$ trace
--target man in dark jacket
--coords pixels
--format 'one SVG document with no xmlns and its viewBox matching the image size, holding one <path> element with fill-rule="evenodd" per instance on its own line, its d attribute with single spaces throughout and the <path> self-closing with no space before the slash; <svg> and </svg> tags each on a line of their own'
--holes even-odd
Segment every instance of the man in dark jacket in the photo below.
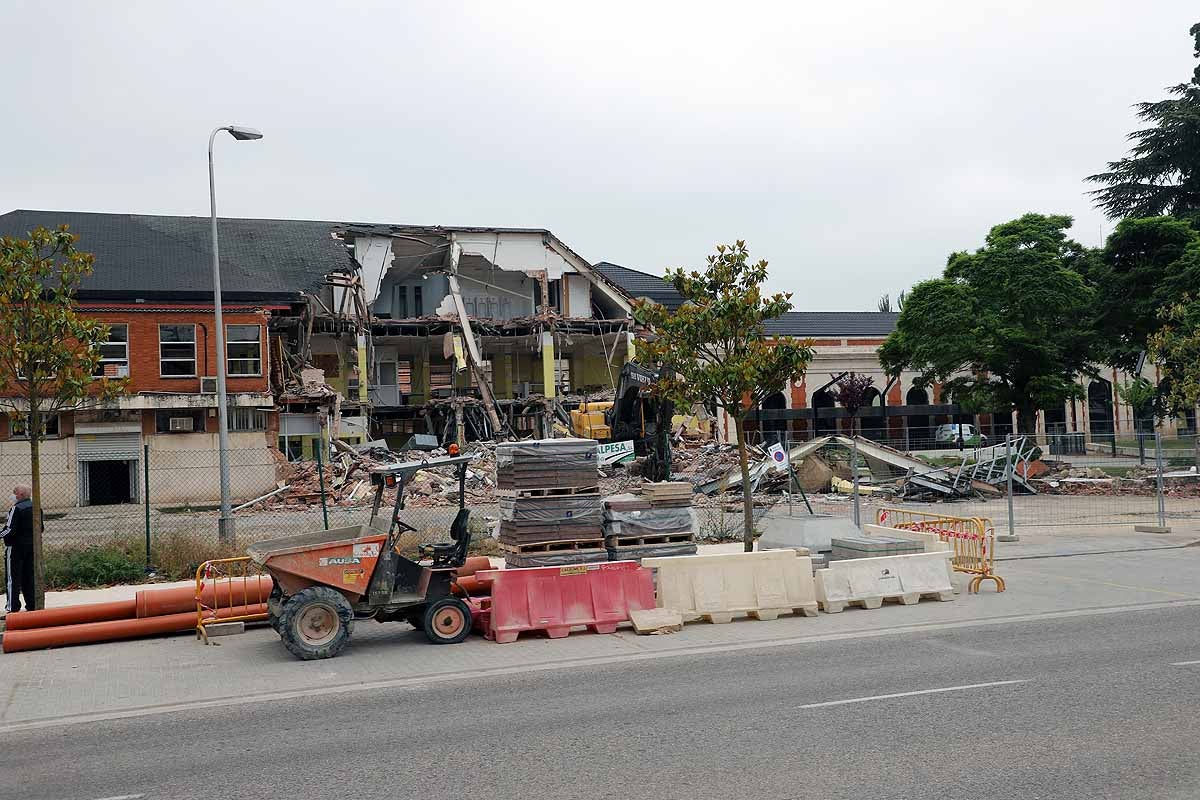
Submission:
<svg viewBox="0 0 1200 800">
<path fill-rule="evenodd" d="M 23 594 L 25 611 L 35 609 L 34 592 L 33 536 L 33 515 L 29 487 L 19 485 L 14 488 L 3 537 L 5 548 L 5 563 L 7 598 L 7 612 L 22 611 L 21 598 Z"/>
</svg>

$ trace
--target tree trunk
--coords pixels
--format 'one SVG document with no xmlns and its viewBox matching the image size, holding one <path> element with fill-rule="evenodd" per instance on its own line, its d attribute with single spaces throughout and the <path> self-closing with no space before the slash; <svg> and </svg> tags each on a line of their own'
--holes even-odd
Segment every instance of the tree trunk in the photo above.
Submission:
<svg viewBox="0 0 1200 800">
<path fill-rule="evenodd" d="M 1018 433 L 1031 436 L 1036 434 L 1036 408 L 1031 404 L 1027 403 L 1017 407 L 1017 423 Z"/>
<path fill-rule="evenodd" d="M 42 516 L 40 466 L 41 414 L 34 404 L 28 419 L 28 432 L 30 443 L 31 491 L 32 513 L 32 536 L 34 567 L 34 605 L 37 610 L 45 608 L 45 595 Z"/>
<path fill-rule="evenodd" d="M 745 552 L 752 552 L 754 548 L 754 535 L 753 502 L 749 473 L 748 458 L 743 419 L 741 416 L 735 416 L 735 423 L 742 483 L 744 514 L 743 543 Z"/>
</svg>

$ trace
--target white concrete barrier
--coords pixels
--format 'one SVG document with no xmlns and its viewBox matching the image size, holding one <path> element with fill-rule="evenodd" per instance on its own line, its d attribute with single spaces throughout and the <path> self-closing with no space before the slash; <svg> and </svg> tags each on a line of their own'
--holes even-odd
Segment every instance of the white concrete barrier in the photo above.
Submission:
<svg viewBox="0 0 1200 800">
<path fill-rule="evenodd" d="M 949 561 L 941 551 L 917 554 L 831 561 L 828 568 L 818 571 L 815 580 L 816 596 L 821 609 L 827 613 L 839 613 L 849 605 L 856 605 L 866 609 L 880 608 L 884 600 L 896 601 L 906 605 L 914 604 L 924 597 L 945 601 L 954 599 Z"/>
<path fill-rule="evenodd" d="M 953 558 L 953 549 L 949 542 L 944 542 L 937 533 L 887 527 L 873 524 L 863 525 L 863 531 L 868 536 L 885 536 L 923 542 L 925 553 L 934 552 L 945 553 L 947 558 Z"/>
<path fill-rule="evenodd" d="M 642 559 L 642 565 L 656 570 L 657 606 L 679 610 L 685 622 L 703 618 L 715 623 L 730 622 L 734 616 L 748 615 L 761 620 L 775 619 L 782 614 L 794 613 L 816 617 L 818 610 L 810 557 L 797 555 L 792 549 L 762 552 L 700 555 Z"/>
</svg>

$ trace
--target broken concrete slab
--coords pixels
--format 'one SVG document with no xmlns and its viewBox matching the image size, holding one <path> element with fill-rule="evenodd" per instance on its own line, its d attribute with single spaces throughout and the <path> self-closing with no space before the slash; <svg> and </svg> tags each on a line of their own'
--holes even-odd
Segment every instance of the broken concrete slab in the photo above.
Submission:
<svg viewBox="0 0 1200 800">
<path fill-rule="evenodd" d="M 765 520 L 765 530 L 758 542 L 759 549 L 783 549 L 806 548 L 813 552 L 829 552 L 832 548 L 831 539 L 841 536 L 862 536 L 861 532 L 849 518 L 829 515 L 806 515 L 793 517 L 779 516 L 768 516 Z"/>
<path fill-rule="evenodd" d="M 630 619 L 637 634 L 644 635 L 667 634 L 683 630 L 683 618 L 681 612 L 675 609 L 667 608 L 652 608 L 654 609 L 634 610 L 630 611 Z"/>
</svg>

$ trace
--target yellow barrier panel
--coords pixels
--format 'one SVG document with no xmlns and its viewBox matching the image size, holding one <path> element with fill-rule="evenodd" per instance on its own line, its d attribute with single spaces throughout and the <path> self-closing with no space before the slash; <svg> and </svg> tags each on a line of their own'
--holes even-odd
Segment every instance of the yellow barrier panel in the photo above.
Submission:
<svg viewBox="0 0 1200 800">
<path fill-rule="evenodd" d="M 257 613 L 244 613 L 248 610 L 266 605 L 271 591 L 271 580 L 248 556 L 205 561 L 197 568 L 195 595 L 197 613 L 196 636 L 208 644 L 209 638 L 205 626 L 218 623 L 263 621 L 269 617 L 265 611 Z"/>
<path fill-rule="evenodd" d="M 995 543 L 995 531 L 990 521 L 983 518 L 965 518 L 892 508 L 881 508 L 877 515 L 878 524 L 883 526 L 938 534 L 941 540 L 950 544 L 953 549 L 952 566 L 955 571 L 975 575 L 968 585 L 969 593 L 977 593 L 983 580 L 994 580 L 998 593 L 1006 590 L 1005 580 L 994 573 Z"/>
</svg>

